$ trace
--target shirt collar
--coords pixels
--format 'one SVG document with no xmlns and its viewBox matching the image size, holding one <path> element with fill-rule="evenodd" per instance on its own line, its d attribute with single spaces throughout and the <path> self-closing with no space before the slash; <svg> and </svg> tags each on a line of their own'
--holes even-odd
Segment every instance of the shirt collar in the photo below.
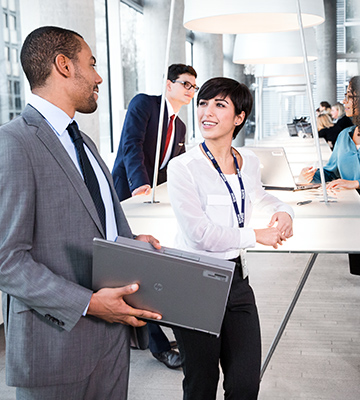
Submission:
<svg viewBox="0 0 360 400">
<path fill-rule="evenodd" d="M 65 112 L 53 104 L 41 97 L 32 93 L 31 92 L 29 100 L 29 104 L 39 111 L 57 135 L 60 136 L 64 133 L 67 127 L 72 120 Z"/>
<path fill-rule="evenodd" d="M 172 106 L 170 102 L 166 97 L 165 99 L 166 103 L 168 112 L 168 118 L 172 117 L 171 116 L 171 115 L 175 114 L 175 118 L 174 119 L 177 117 L 178 113 L 179 112 L 175 113 Z"/>
</svg>

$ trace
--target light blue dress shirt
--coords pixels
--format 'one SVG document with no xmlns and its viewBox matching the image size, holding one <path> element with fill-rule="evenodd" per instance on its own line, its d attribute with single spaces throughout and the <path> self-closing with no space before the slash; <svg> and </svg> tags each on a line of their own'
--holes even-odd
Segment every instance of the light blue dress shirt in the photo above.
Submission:
<svg viewBox="0 0 360 400">
<path fill-rule="evenodd" d="M 331 156 L 328 162 L 324 167 L 325 180 L 328 182 L 336 179 L 357 180 L 360 182 L 360 150 L 358 150 L 352 138 L 356 127 L 354 126 L 342 130 L 337 139 Z M 313 182 L 318 183 L 320 182 L 320 172 L 317 170 L 313 178 Z"/>
</svg>

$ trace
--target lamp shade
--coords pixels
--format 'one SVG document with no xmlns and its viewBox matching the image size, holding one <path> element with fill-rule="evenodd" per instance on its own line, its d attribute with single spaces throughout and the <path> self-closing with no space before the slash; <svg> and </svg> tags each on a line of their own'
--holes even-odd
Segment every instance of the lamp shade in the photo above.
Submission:
<svg viewBox="0 0 360 400">
<path fill-rule="evenodd" d="M 305 90 L 306 88 L 306 80 L 305 76 L 300 76 L 296 77 L 272 77 L 268 78 L 267 82 L 267 86 L 269 87 L 274 86 L 303 86 Z"/>
<path fill-rule="evenodd" d="M 216 0 L 185 0 L 184 17 L 184 27 L 190 30 L 212 33 L 240 33 L 273 32 L 295 30 L 299 29 L 297 10 L 297 0 L 224 0 L 220 1 Z M 324 9 L 323 0 L 301 0 L 300 3 L 303 26 L 308 27 L 318 25 L 324 21 Z"/>
<path fill-rule="evenodd" d="M 255 67 L 255 77 L 284 77 L 288 76 L 291 77 L 304 76 L 305 72 L 304 65 L 299 63 L 297 64 L 257 64 Z M 309 70 L 310 74 L 314 74 L 314 62 L 309 62 Z"/>
<path fill-rule="evenodd" d="M 233 62 L 241 64 L 293 64 L 300 63 L 304 60 L 300 34 L 299 30 L 289 32 L 258 33 L 244 34 L 237 34 L 235 42 L 233 56 Z M 317 51 L 315 33 L 314 28 L 306 28 L 304 32 L 307 50 L 308 62 L 317 59 Z"/>
</svg>

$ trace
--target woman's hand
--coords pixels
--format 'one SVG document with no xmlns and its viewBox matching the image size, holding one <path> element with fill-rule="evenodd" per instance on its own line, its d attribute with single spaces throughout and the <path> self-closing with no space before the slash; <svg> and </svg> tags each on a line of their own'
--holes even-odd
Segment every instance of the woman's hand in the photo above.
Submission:
<svg viewBox="0 0 360 400">
<path fill-rule="evenodd" d="M 299 176 L 298 181 L 300 183 L 310 183 L 312 180 L 314 175 L 317 170 L 317 168 L 310 167 L 306 167 L 304 168 L 303 168 Z"/>
<path fill-rule="evenodd" d="M 280 231 L 277 228 L 271 227 L 263 229 L 254 229 L 255 234 L 257 243 L 274 247 L 276 250 L 278 247 L 278 245 L 282 245 L 282 241 L 287 239 L 285 237 L 281 235 Z"/>
<path fill-rule="evenodd" d="M 268 226 L 273 228 L 274 224 L 281 234 L 285 239 L 290 237 L 293 236 L 293 222 L 291 217 L 288 213 L 284 212 L 276 212 L 272 217 L 268 225 Z"/>
<path fill-rule="evenodd" d="M 360 185 L 359 186 L 359 181 L 355 180 L 348 180 L 342 179 L 338 179 L 333 181 L 332 181 L 327 184 L 327 189 L 358 189 Z"/>
</svg>

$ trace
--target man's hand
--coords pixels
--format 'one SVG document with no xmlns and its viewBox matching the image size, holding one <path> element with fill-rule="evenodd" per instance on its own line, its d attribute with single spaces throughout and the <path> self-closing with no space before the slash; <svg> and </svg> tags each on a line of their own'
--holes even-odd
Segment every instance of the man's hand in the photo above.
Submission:
<svg viewBox="0 0 360 400">
<path fill-rule="evenodd" d="M 146 325 L 146 322 L 140 320 L 137 318 L 150 318 L 159 320 L 163 317 L 159 314 L 144 310 L 133 308 L 126 303 L 123 298 L 125 296 L 136 292 L 139 288 L 139 284 L 134 284 L 123 287 L 117 288 L 104 288 L 100 290 L 92 295 L 87 313 L 87 315 L 92 315 L 111 323 L 121 323 L 127 325 L 131 325 L 135 327 L 140 327 Z"/>
<path fill-rule="evenodd" d="M 150 235 L 140 234 L 141 235 L 136 236 L 135 240 L 137 240 L 149 243 L 156 249 L 160 249 L 161 247 L 159 240 Z"/>
<path fill-rule="evenodd" d="M 132 196 L 143 195 L 147 195 L 151 194 L 151 186 L 147 184 L 145 185 L 143 185 L 133 190 L 132 195 Z"/>
</svg>

